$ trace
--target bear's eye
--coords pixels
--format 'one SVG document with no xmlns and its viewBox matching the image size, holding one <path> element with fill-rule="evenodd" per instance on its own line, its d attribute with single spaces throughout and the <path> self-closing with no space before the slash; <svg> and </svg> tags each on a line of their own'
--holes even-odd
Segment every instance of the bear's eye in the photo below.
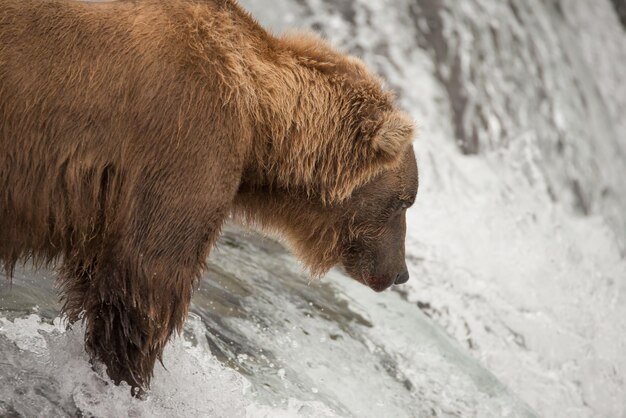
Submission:
<svg viewBox="0 0 626 418">
<path fill-rule="evenodd" d="M 393 216 L 401 214 L 405 210 L 413 205 L 414 201 L 413 199 L 409 199 L 395 198 L 392 202 L 388 208 L 387 212 L 388 216 Z"/>
<path fill-rule="evenodd" d="M 400 206 L 402 209 L 406 209 L 412 206 L 414 202 L 413 200 L 401 200 L 400 202 Z"/>
</svg>

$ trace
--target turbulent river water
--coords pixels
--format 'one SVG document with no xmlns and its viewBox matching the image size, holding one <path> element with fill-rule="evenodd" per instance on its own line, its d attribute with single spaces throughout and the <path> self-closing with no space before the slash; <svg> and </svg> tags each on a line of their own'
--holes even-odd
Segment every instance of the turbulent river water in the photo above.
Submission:
<svg viewBox="0 0 626 418">
<path fill-rule="evenodd" d="M 99 369 L 93 370 L 84 352 L 80 325 L 68 331 L 60 318 L 52 271 L 19 268 L 11 285 L 0 276 L 0 416 L 71 416 L 432 417 L 626 417 L 626 133 L 626 34 L 609 0 L 466 0 L 262 0 L 241 2 L 265 25 L 277 32 L 296 27 L 315 29 L 347 51 L 361 56 L 398 94 L 398 100 L 417 119 L 421 132 L 415 144 L 421 181 L 417 204 L 408 213 L 407 259 L 411 276 L 409 283 L 379 295 L 333 271 L 320 281 L 312 281 L 278 241 L 228 225 L 195 295 L 184 335 L 170 343 L 146 400 L 130 399 L 128 388 L 109 385 Z"/>
</svg>

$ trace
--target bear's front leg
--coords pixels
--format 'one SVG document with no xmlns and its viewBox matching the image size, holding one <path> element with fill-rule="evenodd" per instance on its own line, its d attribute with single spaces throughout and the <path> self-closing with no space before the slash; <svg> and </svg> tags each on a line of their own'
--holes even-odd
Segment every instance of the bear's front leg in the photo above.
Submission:
<svg viewBox="0 0 626 418">
<path fill-rule="evenodd" d="M 194 157 L 204 161 L 206 156 L 182 155 L 187 158 L 184 164 L 173 160 L 178 155 L 172 154 L 171 165 L 187 167 L 191 171 L 168 170 L 158 166 L 142 171 L 139 179 L 125 181 L 134 185 L 132 192 L 107 194 L 95 237 L 82 248 L 74 249 L 66 254 L 60 276 L 61 292 L 68 319 L 83 318 L 86 324 L 85 346 L 92 359 L 101 361 L 106 365 L 108 374 L 115 383 L 126 382 L 139 390 L 148 389 L 156 360 L 161 360 L 164 347 L 174 331 L 180 331 L 186 318 L 193 290 L 202 272 L 210 249 L 216 240 L 238 183 L 232 180 L 228 186 L 214 180 L 221 168 L 198 170 L 201 162 L 194 162 Z"/>
<path fill-rule="evenodd" d="M 111 262 L 97 262 L 90 273 L 89 284 L 82 301 L 83 317 L 86 323 L 85 347 L 91 358 L 105 363 L 108 376 L 117 384 L 124 380 L 133 388 L 148 388 L 156 360 L 161 360 L 164 347 L 174 331 L 180 331 L 186 317 L 194 285 L 201 269 L 203 260 L 197 260 L 197 265 L 193 267 L 183 264 L 146 264 L 139 259 Z"/>
<path fill-rule="evenodd" d="M 133 247 L 116 248 L 89 261 L 66 259 L 60 273 L 61 296 L 64 301 L 64 312 L 70 323 L 82 317 L 86 324 L 85 346 L 92 359 L 100 361 L 105 364 L 109 377 L 117 384 L 125 380 L 132 388 L 136 396 L 149 386 L 156 360 L 161 360 L 164 347 L 174 331 L 180 331 L 186 318 L 193 289 L 203 269 L 208 251 L 217 236 L 217 228 L 207 228 L 212 232 L 199 235 L 190 234 L 177 242 L 165 241 L 169 246 L 145 248 Z"/>
</svg>

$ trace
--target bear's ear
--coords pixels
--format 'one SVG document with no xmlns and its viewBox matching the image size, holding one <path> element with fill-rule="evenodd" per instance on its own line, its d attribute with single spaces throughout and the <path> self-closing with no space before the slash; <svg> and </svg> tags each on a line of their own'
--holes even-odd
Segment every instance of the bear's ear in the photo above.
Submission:
<svg viewBox="0 0 626 418">
<path fill-rule="evenodd" d="M 396 110 L 379 114 L 378 120 L 369 120 L 364 122 L 363 139 L 368 142 L 374 166 L 378 164 L 386 167 L 393 164 L 398 161 L 407 147 L 413 140 L 416 130 L 415 125 L 411 117 L 405 112 Z"/>
<path fill-rule="evenodd" d="M 392 168 L 401 162 L 402 158 L 410 146 L 415 134 L 415 125 L 411 117 L 404 112 L 396 110 L 370 112 L 360 121 L 355 141 L 345 150 L 346 154 L 339 158 L 334 172 L 330 175 L 324 176 L 324 180 L 321 185 L 323 200 L 327 202 L 341 201 L 349 197 L 356 188 L 362 185 L 384 170 Z"/>
<path fill-rule="evenodd" d="M 364 149 L 365 158 L 368 162 L 372 170 L 377 171 L 393 165 L 398 162 L 409 144 L 412 142 L 415 135 L 415 124 L 409 115 L 404 112 L 397 110 L 392 111 L 376 112 L 375 114 L 371 114 L 361 122 L 361 126 L 359 130 L 358 140 Z"/>
</svg>

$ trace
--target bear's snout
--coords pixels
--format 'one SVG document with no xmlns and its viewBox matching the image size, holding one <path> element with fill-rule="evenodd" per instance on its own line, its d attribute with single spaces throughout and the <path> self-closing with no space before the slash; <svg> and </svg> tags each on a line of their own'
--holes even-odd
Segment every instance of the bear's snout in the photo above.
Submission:
<svg viewBox="0 0 626 418">
<path fill-rule="evenodd" d="M 365 284 L 366 284 L 376 292 L 381 292 L 385 290 L 393 285 L 398 285 L 406 283 L 409 279 L 409 274 L 407 270 L 405 270 L 401 273 L 386 275 L 372 276 L 365 280 Z"/>
<path fill-rule="evenodd" d="M 405 270 L 405 271 L 396 275 L 394 282 L 395 285 L 398 285 L 406 283 L 409 279 L 409 275 L 408 271 Z"/>
</svg>

